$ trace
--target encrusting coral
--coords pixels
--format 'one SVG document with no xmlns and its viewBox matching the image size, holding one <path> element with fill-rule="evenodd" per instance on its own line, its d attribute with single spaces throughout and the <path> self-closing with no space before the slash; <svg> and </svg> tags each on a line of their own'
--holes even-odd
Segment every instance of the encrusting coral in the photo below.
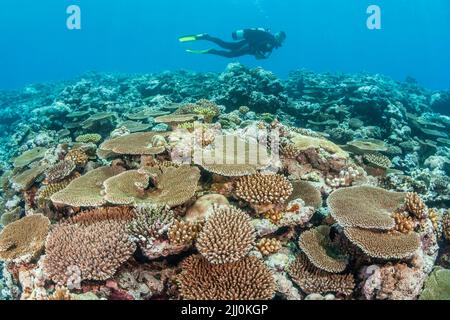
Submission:
<svg viewBox="0 0 450 320">
<path fill-rule="evenodd" d="M 128 260 L 135 250 L 135 246 L 127 233 L 126 226 L 130 218 L 127 214 L 123 216 L 121 212 L 111 212 L 107 211 L 102 214 L 91 211 L 79 214 L 76 218 L 66 220 L 55 227 L 48 236 L 46 243 L 46 253 L 44 263 L 44 269 L 47 276 L 59 285 L 66 285 L 74 276 L 79 278 L 79 281 L 88 280 L 105 280 L 112 277 L 121 264 Z"/>
<path fill-rule="evenodd" d="M 0 260 L 28 262 L 38 256 L 44 248 L 44 243 L 50 228 L 50 222 L 48 218 L 42 215 L 38 214 L 28 216 L 7 225 L 0 233 Z"/>
<path fill-rule="evenodd" d="M 292 184 L 282 175 L 274 174 L 268 174 L 266 175 L 260 174 L 249 176 L 240 177 L 236 182 L 236 188 L 235 192 L 237 197 L 249 203 L 260 213 L 276 208 L 284 203 L 290 196 L 293 190 Z"/>
<path fill-rule="evenodd" d="M 254 257 L 246 257 L 234 263 L 220 264 L 211 264 L 203 257 L 196 254 L 185 259 L 182 264 L 182 272 L 177 278 L 179 285 L 182 298 L 188 300 L 264 300 L 271 299 L 275 292 L 275 285 L 273 276 L 269 269 L 261 261 Z"/>
<path fill-rule="evenodd" d="M 214 212 L 209 216 L 197 239 L 196 246 L 198 250 L 210 263 L 217 264 L 221 264 L 235 262 L 246 256 L 255 244 L 255 231 L 250 218 L 247 214 L 236 208 L 232 207 L 223 206 L 214 208 Z"/>
<path fill-rule="evenodd" d="M 354 276 L 350 274 L 339 274 L 329 273 L 314 267 L 307 259 L 304 255 L 299 255 L 294 262 L 289 265 L 288 272 L 295 283 L 307 294 L 319 293 L 323 294 L 328 293 L 335 293 L 342 294 L 347 296 L 351 295 L 355 286 Z"/>
</svg>

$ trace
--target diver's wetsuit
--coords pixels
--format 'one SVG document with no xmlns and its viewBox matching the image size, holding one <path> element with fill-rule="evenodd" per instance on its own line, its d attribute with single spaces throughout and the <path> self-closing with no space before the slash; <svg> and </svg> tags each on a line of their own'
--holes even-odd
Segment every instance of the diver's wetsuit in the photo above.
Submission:
<svg viewBox="0 0 450 320">
<path fill-rule="evenodd" d="M 213 54 L 229 58 L 233 58 L 248 55 L 253 55 L 258 59 L 267 59 L 275 48 L 277 47 L 277 43 L 275 37 L 269 32 L 262 29 L 247 29 L 243 30 L 243 40 L 236 42 L 227 42 L 209 35 L 205 35 L 200 39 L 210 41 L 229 51 L 211 49 L 206 52 L 208 54 Z M 235 32 L 232 37 L 236 38 Z"/>
</svg>

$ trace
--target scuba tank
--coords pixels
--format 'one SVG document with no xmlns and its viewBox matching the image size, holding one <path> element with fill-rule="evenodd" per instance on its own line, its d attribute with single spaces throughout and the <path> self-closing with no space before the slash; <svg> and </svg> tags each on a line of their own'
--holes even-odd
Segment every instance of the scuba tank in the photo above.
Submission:
<svg viewBox="0 0 450 320">
<path fill-rule="evenodd" d="M 254 31 L 261 31 L 265 32 L 269 31 L 263 28 L 252 28 L 250 29 L 244 29 L 238 30 L 233 32 L 232 35 L 233 40 L 237 41 L 240 40 L 244 40 L 246 32 L 251 30 Z"/>
</svg>

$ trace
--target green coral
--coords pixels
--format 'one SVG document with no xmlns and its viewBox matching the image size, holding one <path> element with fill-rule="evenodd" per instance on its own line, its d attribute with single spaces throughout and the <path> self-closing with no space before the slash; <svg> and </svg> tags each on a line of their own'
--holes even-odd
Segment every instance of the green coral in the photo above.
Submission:
<svg viewBox="0 0 450 320">
<path fill-rule="evenodd" d="M 429 276 L 425 283 L 425 287 L 419 299 L 422 300 L 450 300 L 450 269 L 445 269 L 437 266 Z"/>
<path fill-rule="evenodd" d="M 102 138 L 102 136 L 98 134 L 94 133 L 90 133 L 88 134 L 84 134 L 77 137 L 75 138 L 76 142 L 83 143 L 98 143 Z"/>
</svg>

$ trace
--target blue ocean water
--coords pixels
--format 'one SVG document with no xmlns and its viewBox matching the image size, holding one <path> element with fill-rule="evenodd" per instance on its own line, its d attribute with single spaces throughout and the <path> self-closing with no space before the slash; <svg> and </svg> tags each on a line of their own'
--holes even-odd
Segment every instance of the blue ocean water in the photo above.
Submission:
<svg viewBox="0 0 450 320">
<path fill-rule="evenodd" d="M 285 77 L 289 71 L 302 68 L 320 72 L 353 72 L 364 71 L 384 74 L 403 81 L 407 76 L 415 77 L 421 85 L 433 89 L 450 89 L 450 4 L 448 0 L 372 0 L 201 0 L 47 0 L 43 1 L 23 0 L 2 0 L 0 6 L 0 33 L 1 39 L 0 62 L 0 89 L 12 89 L 31 83 L 71 78 L 87 71 L 148 72 L 184 69 L 199 71 L 222 71 L 230 61 L 221 57 L 193 55 L 185 53 L 187 46 L 178 44 L 177 37 L 185 34 L 205 32 L 231 40 L 231 32 L 237 29 L 252 27 L 266 27 L 274 31 L 285 30 L 288 36 L 285 46 L 275 52 L 267 61 L 257 61 L 251 57 L 235 59 L 250 66 L 261 66 L 276 73 L 280 77 Z M 382 30 L 369 30 L 366 26 L 367 6 L 377 4 L 382 11 Z M 66 26 L 66 8 L 70 5 L 78 5 L 81 9 L 81 30 L 68 30 Z M 208 43 L 198 43 L 193 48 L 208 48 Z"/>
</svg>

